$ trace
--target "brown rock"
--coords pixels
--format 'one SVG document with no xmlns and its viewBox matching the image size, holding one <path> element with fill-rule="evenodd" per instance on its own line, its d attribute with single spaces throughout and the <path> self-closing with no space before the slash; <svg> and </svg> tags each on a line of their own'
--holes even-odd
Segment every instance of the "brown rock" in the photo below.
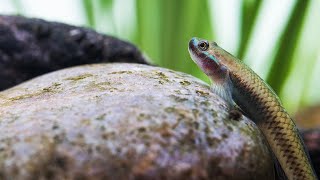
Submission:
<svg viewBox="0 0 320 180">
<path fill-rule="evenodd" d="M 273 162 L 262 135 L 256 126 L 249 120 L 243 116 L 235 120 L 229 119 L 225 102 L 210 91 L 207 85 L 191 76 L 162 68 L 133 64 L 102 64 L 82 66 L 58 71 L 31 80 L 0 93 L 0 179 L 144 179 L 273 179 Z"/>
</svg>

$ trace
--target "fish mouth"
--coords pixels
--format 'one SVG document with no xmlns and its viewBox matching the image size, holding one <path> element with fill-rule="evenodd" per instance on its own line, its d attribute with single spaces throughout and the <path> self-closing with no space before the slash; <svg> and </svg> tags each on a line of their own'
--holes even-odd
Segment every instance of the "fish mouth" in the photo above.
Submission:
<svg viewBox="0 0 320 180">
<path fill-rule="evenodd" d="M 198 52 L 197 45 L 199 41 L 198 42 L 198 38 L 194 37 L 189 41 L 189 44 L 188 49 L 190 54 L 194 54 Z"/>
<path fill-rule="evenodd" d="M 195 37 L 193 37 L 189 42 L 188 50 L 194 62 L 197 59 L 203 59 L 205 58 L 205 54 L 200 50 L 199 51 L 198 45 L 201 40 L 199 38 Z"/>
</svg>

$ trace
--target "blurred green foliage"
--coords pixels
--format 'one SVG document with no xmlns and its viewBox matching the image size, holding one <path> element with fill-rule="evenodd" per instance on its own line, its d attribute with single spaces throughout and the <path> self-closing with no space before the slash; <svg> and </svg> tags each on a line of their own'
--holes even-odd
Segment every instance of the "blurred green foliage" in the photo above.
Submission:
<svg viewBox="0 0 320 180">
<path fill-rule="evenodd" d="M 308 0 L 298 0 L 295 4 L 286 26 L 280 37 L 278 44 L 278 48 L 275 52 L 275 56 L 272 60 L 272 65 L 270 71 L 266 80 L 275 91 L 275 92 L 280 93 L 281 89 L 287 78 L 289 74 L 289 70 L 294 62 L 293 59 L 294 52 L 296 49 L 303 25 L 305 14 L 306 14 L 308 5 L 310 1 Z"/>
<path fill-rule="evenodd" d="M 136 0 L 135 6 L 136 18 L 136 24 L 135 31 L 129 39 L 139 46 L 155 63 L 161 66 L 189 73 L 208 81 L 204 75 L 195 65 L 190 59 L 187 50 L 187 44 L 191 37 L 199 37 L 207 39 L 215 39 L 215 31 L 219 26 L 213 27 L 213 19 L 210 18 L 210 12 L 212 9 L 208 0 L 140 0 Z M 284 27 L 276 43 L 275 47 L 269 60 L 271 64 L 266 77 L 267 82 L 271 85 L 278 94 L 281 94 L 289 75 L 295 61 L 294 56 L 304 23 L 310 1 L 292 1 L 294 4 Z M 238 51 L 235 55 L 241 59 L 245 58 L 245 54 L 250 45 L 249 39 L 252 37 L 255 22 L 260 14 L 262 1 L 258 0 L 243 0 L 240 4 L 241 12 L 239 20 L 241 25 L 240 30 Z M 85 9 L 88 19 L 88 24 L 94 27 L 92 12 L 92 1 L 84 0 Z M 295 102 L 287 103 L 292 110 L 301 104 L 301 100 L 298 96 Z M 112 5 L 112 1 L 100 0 L 100 4 L 106 3 L 108 10 Z M 272 13 L 272 8 L 269 12 Z"/>
<path fill-rule="evenodd" d="M 82 5 L 86 20 L 87 25 L 100 31 L 101 24 L 105 25 L 107 20 L 108 30 L 102 29 L 103 32 L 130 41 L 139 46 L 155 64 L 172 69 L 189 73 L 208 82 L 208 78 L 197 68 L 190 58 L 187 49 L 188 42 L 191 37 L 199 37 L 212 40 L 219 38 L 217 31 L 221 31 L 221 27 L 219 23 L 227 21 L 225 18 L 220 19 L 212 18 L 220 12 L 214 12 L 219 6 L 222 1 L 216 0 L 81 0 Z M 320 93 L 316 93 L 314 89 L 320 89 L 320 85 L 315 82 L 319 68 L 316 61 L 320 56 L 319 52 L 320 48 L 320 39 L 319 34 L 313 34 L 320 31 L 310 31 L 315 38 L 310 46 L 310 33 L 303 33 L 308 28 L 320 28 L 316 25 L 306 27 L 306 20 L 310 15 L 310 8 L 312 3 L 319 5 L 318 0 L 287 0 L 291 5 L 287 19 L 285 19 L 283 28 L 278 32 L 279 36 L 274 45 L 273 49 L 268 56 L 267 62 L 270 66 L 265 65 L 267 75 L 262 75 L 280 96 L 286 106 L 291 111 L 296 110 L 298 107 L 320 102 Z M 259 38 L 254 36 L 260 16 L 267 16 L 273 13 L 274 7 L 267 7 L 267 13 L 262 14 L 262 7 L 266 1 L 256 0 L 243 0 L 239 1 L 229 1 L 237 4 L 240 14 L 231 13 L 232 9 L 224 9 L 233 16 L 237 16 L 239 27 L 234 29 L 234 33 L 238 33 L 239 39 L 235 39 L 233 43 L 237 46 L 236 50 L 232 50 L 233 54 L 239 58 L 247 62 L 246 56 L 251 48 L 256 48 L 251 44 L 252 39 Z M 120 26 L 119 17 L 126 17 L 126 23 L 131 25 Z M 299 65 L 303 63 L 300 58 L 306 58 L 305 61 L 308 61 L 303 68 Z M 18 9 L 21 9 L 21 5 L 18 0 L 14 1 Z M 300 45 L 309 43 L 308 47 Z M 312 24 L 317 24 L 315 19 Z M 269 38 L 267 33 L 264 38 Z M 274 28 L 272 25 L 266 28 Z M 315 15 L 320 17 L 320 13 Z M 262 74 L 258 70 L 257 74 Z M 229 51 L 226 47 L 222 47 Z"/>
</svg>

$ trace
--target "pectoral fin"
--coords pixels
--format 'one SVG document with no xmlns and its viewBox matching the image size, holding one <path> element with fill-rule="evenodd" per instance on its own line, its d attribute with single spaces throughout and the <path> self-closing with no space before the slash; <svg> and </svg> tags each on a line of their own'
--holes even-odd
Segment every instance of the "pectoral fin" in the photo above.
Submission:
<svg viewBox="0 0 320 180">
<path fill-rule="evenodd" d="M 235 103 L 232 98 L 231 91 L 231 86 L 230 88 L 228 84 L 223 84 L 213 83 L 211 87 L 212 91 L 226 101 L 230 109 L 232 109 L 235 104 Z"/>
</svg>

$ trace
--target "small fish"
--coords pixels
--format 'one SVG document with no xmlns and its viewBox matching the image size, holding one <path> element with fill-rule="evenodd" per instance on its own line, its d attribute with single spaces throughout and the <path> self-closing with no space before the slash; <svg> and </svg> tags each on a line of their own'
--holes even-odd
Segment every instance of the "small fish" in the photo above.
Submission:
<svg viewBox="0 0 320 180">
<path fill-rule="evenodd" d="M 220 47 L 215 42 L 211 42 L 197 38 L 192 38 L 189 43 L 189 52 L 192 59 L 209 78 L 213 81 L 212 90 L 226 101 L 231 109 L 237 104 L 245 114 L 256 123 L 264 135 L 280 165 L 288 179 L 293 180 L 316 180 L 317 178 L 304 145 L 297 128 L 294 122 L 282 105 L 280 100 L 271 87 L 252 70 L 246 65 L 238 59 Z"/>
</svg>

